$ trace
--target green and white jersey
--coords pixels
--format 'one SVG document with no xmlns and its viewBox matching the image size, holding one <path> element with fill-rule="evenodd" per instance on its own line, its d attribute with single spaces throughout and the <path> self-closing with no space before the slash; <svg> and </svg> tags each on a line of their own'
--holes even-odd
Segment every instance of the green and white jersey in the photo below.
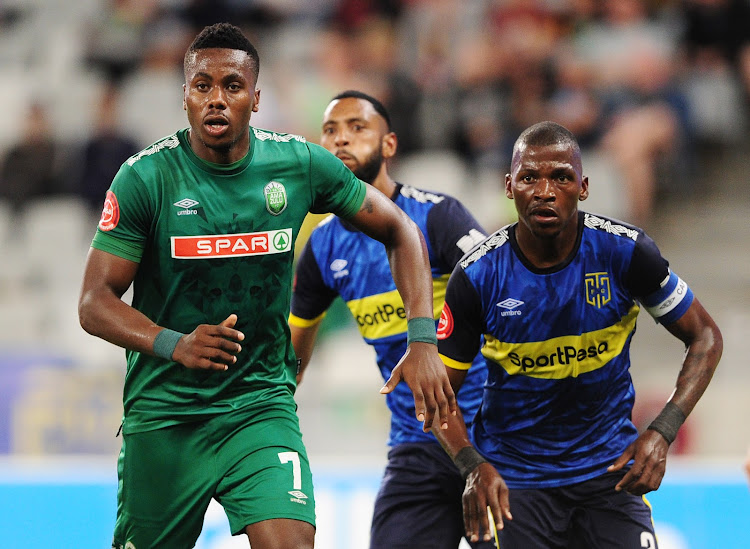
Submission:
<svg viewBox="0 0 750 549">
<path fill-rule="evenodd" d="M 250 128 L 250 150 L 243 159 L 230 165 L 211 164 L 197 157 L 190 147 L 186 128 L 153 144 L 125 162 L 112 182 L 92 247 L 140 263 L 134 282 L 133 306 L 157 324 L 184 333 L 190 333 L 200 324 L 218 324 L 234 312 L 239 316 L 236 328 L 246 334 L 237 362 L 226 371 L 190 370 L 178 363 L 127 350 L 127 372 L 124 389 L 124 432 L 146 431 L 243 407 L 294 406 L 296 363 L 287 325 L 290 303 L 294 244 L 306 213 L 332 212 L 347 218 L 359 211 L 367 189 L 341 161 L 324 149 L 297 136 Z"/>
</svg>

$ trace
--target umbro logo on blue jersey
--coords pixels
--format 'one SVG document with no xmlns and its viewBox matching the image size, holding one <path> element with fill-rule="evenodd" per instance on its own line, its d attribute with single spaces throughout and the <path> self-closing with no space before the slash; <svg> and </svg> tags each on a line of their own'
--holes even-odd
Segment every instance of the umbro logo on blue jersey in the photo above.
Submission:
<svg viewBox="0 0 750 549">
<path fill-rule="evenodd" d="M 349 272 L 346 268 L 348 264 L 347 260 L 341 259 L 336 259 L 330 264 L 330 268 L 333 272 L 333 278 L 336 279 L 340 278 L 349 274 Z"/>
<path fill-rule="evenodd" d="M 514 310 L 518 307 L 524 304 L 524 302 L 513 298 L 507 298 L 495 305 L 507 310 L 500 312 L 501 316 L 519 316 L 523 313 L 519 310 Z"/>
<path fill-rule="evenodd" d="M 199 212 L 192 207 L 199 205 L 199 202 L 189 198 L 185 198 L 174 203 L 175 206 L 182 208 L 182 210 L 177 212 L 177 215 L 195 215 Z"/>
</svg>

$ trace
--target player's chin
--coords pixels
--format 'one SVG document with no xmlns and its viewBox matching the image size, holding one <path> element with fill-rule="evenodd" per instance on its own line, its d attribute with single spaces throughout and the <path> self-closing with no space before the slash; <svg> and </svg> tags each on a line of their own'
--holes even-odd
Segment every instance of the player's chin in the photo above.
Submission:
<svg viewBox="0 0 750 549">
<path fill-rule="evenodd" d="M 529 221 L 529 225 L 534 233 L 540 236 L 544 235 L 549 236 L 559 233 L 562 227 L 561 221 L 559 217 L 549 216 L 532 216 Z"/>
</svg>

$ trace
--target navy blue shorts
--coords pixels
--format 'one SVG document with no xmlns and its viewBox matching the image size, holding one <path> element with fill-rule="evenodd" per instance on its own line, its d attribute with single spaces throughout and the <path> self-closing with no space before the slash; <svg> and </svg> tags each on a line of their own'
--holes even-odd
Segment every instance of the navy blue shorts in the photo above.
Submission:
<svg viewBox="0 0 750 549">
<path fill-rule="evenodd" d="M 464 482 L 455 466 L 440 445 L 436 443 L 410 443 L 396 446 L 389 451 L 388 462 L 375 503 L 371 532 L 370 549 L 456 549 L 464 534 L 462 504 Z M 476 549 L 494 549 L 494 541 L 471 545 Z"/>
<path fill-rule="evenodd" d="M 505 527 L 500 532 L 499 538 L 502 549 L 658 549 L 650 506 L 645 497 L 615 491 L 614 487 L 626 471 L 618 471 L 576 484 L 558 488 L 532 489 L 510 489 L 510 504 L 513 520 L 505 522 Z"/>
</svg>

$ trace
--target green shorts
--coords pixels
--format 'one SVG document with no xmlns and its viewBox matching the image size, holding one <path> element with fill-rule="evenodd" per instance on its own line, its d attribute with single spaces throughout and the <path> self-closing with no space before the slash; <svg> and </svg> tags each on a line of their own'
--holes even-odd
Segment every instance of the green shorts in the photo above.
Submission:
<svg viewBox="0 0 750 549">
<path fill-rule="evenodd" d="M 247 525 L 269 519 L 284 518 L 295 519 L 315 525 L 315 509 L 311 471 L 299 428 L 297 415 L 291 410 L 274 409 L 250 415 L 245 411 L 236 411 L 199 422 L 182 424 L 150 431 L 124 435 L 118 463 L 118 504 L 113 547 L 156 548 L 180 548 L 193 547 L 201 531 L 205 512 L 213 497 L 225 508 L 233 535 L 242 534 Z"/>
</svg>

